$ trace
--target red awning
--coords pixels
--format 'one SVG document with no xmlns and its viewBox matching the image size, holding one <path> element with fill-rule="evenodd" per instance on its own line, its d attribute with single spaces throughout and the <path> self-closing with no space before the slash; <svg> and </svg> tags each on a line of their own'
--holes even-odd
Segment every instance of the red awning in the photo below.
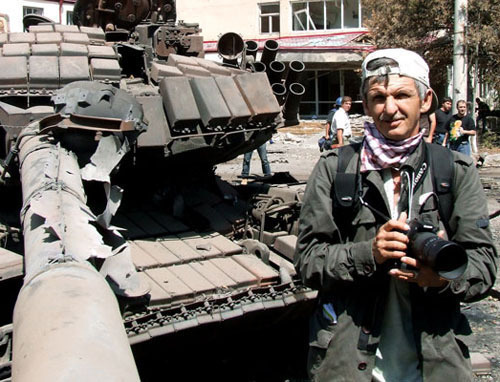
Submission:
<svg viewBox="0 0 500 382">
<path fill-rule="evenodd" d="M 357 31 L 355 32 L 348 32 L 310 35 L 306 36 L 294 36 L 271 38 L 279 42 L 280 49 L 287 50 L 296 50 L 307 49 L 318 50 L 323 49 L 332 50 L 365 50 L 370 51 L 374 49 L 374 45 L 357 41 L 362 36 L 368 35 L 368 32 L 364 31 Z M 204 52 L 217 52 L 217 41 L 204 41 Z M 257 39 L 259 49 L 263 49 L 265 41 L 269 39 Z"/>
</svg>

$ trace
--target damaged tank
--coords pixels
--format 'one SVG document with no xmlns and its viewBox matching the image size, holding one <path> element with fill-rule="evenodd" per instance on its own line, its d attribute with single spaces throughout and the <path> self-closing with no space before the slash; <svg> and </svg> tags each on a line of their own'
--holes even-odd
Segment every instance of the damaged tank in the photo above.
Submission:
<svg viewBox="0 0 500 382">
<path fill-rule="evenodd" d="M 304 377 L 307 346 L 307 317 L 316 300 L 316 292 L 303 286 L 292 265 L 303 186 L 286 172 L 240 184 L 230 184 L 214 174 L 216 166 L 262 145 L 281 127 L 297 124 L 298 105 L 304 90 L 300 78 L 305 66 L 300 62 L 277 62 L 278 42 L 245 41 L 233 31 L 221 35 L 217 49 L 223 62 L 205 60 L 200 25 L 176 20 L 175 0 L 76 0 L 73 25 L 60 25 L 27 16 L 28 32 L 0 34 L 0 147 L 1 165 L 0 252 L 0 381 L 149 381 L 203 378 L 222 380 L 281 380 Z"/>
</svg>

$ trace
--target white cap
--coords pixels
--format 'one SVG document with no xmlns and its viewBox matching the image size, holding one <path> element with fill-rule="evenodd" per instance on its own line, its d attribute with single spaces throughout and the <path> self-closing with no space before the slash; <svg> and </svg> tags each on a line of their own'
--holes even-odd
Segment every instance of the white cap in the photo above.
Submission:
<svg viewBox="0 0 500 382">
<path fill-rule="evenodd" d="M 408 77 L 413 78 L 432 90 L 429 80 L 429 67 L 423 58 L 418 54 L 409 50 L 398 48 L 393 49 L 383 49 L 372 52 L 366 57 L 362 64 L 362 86 L 367 78 L 375 76 L 383 76 L 393 74 L 397 74 Z M 373 70 L 369 70 L 367 67 L 370 62 L 380 58 L 388 58 L 394 60 L 397 64 L 397 66 L 381 66 Z M 430 109 L 427 113 L 431 113 L 438 107 L 438 102 L 437 97 L 433 90 L 433 101 Z"/>
</svg>

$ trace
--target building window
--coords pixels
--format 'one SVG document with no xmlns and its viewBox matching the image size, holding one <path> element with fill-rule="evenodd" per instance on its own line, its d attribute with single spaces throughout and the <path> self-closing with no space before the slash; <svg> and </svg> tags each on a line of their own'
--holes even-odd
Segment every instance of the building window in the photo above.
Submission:
<svg viewBox="0 0 500 382">
<path fill-rule="evenodd" d="M 291 3 L 292 7 L 293 27 L 293 31 L 304 31 L 325 30 L 338 29 L 361 28 L 361 4 L 360 0 L 308 0 L 304 1 L 296 1 Z"/>
<path fill-rule="evenodd" d="M 73 11 L 67 11 L 66 14 L 66 24 L 69 25 L 73 25 Z"/>
<path fill-rule="evenodd" d="M 259 5 L 260 9 L 260 33 L 263 34 L 275 33 L 280 31 L 280 24 L 279 3 L 268 3 Z"/>
<path fill-rule="evenodd" d="M 44 9 L 42 8 L 27 6 L 23 6 L 23 16 L 27 15 L 28 14 L 32 14 L 43 15 L 44 11 Z"/>
</svg>

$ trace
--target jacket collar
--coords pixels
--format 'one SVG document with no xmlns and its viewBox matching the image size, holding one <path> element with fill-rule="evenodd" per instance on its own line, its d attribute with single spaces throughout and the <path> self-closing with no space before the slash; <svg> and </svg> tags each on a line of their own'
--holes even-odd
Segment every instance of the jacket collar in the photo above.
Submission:
<svg viewBox="0 0 500 382">
<path fill-rule="evenodd" d="M 415 173 L 417 173 L 420 169 L 425 159 L 425 142 L 423 139 L 414 151 L 408 158 L 406 162 L 401 166 L 401 169 L 406 169 Z"/>
</svg>

